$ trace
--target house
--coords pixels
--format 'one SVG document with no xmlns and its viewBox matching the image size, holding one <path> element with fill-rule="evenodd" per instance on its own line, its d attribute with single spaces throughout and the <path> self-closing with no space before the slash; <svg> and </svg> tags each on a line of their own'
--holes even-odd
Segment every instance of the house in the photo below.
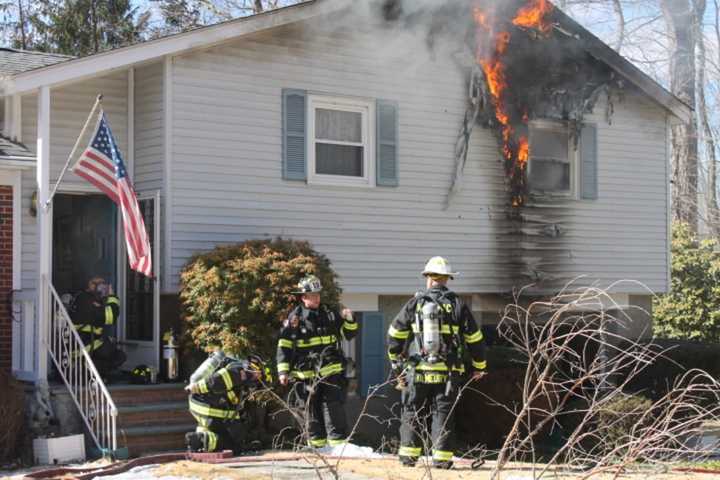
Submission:
<svg viewBox="0 0 720 480">
<path fill-rule="evenodd" d="M 99 272 L 112 280 L 125 303 L 118 333 L 132 364 L 160 365 L 161 331 L 177 321 L 179 273 L 190 256 L 220 244 L 280 236 L 308 240 L 332 261 L 344 291 L 342 301 L 361 315 L 362 335 L 350 352 L 358 359 L 361 391 L 382 377 L 384 370 L 383 336 L 387 325 L 405 300 L 423 284 L 419 272 L 429 256 L 444 255 L 461 273 L 452 286 L 466 297 L 477 317 L 487 324 L 497 323 L 510 291 L 534 280 L 517 273 L 530 265 L 533 255 L 523 257 L 523 238 L 509 245 L 507 183 L 496 138 L 490 130 L 476 126 L 470 135 L 462 189 L 446 204 L 456 170 L 456 142 L 468 103 L 468 69 L 457 64 L 458 44 L 441 35 L 428 42 L 428 29 L 419 27 L 415 17 L 394 23 L 367 3 L 342 0 L 310 0 L 301 4 L 82 58 L 52 58 L 46 63 L 5 71 L 1 86 L 3 137 L 0 146 L 0 228 L 13 234 L 12 252 L 0 245 L 0 286 L 13 280 L 12 369 L 16 377 L 41 383 L 48 377 L 48 353 L 59 312 L 55 295 L 83 287 L 88 275 Z M 649 319 L 632 306 L 651 310 L 651 292 L 664 293 L 669 287 L 669 125 L 689 119 L 692 110 L 594 37 L 558 12 L 563 29 L 581 40 L 587 59 L 610 70 L 624 82 L 623 100 L 614 102 L 611 123 L 605 116 L 607 101 L 602 95 L 583 123 L 593 127 L 592 146 L 575 149 L 567 123 L 534 119 L 530 126 L 530 170 L 548 189 L 558 188 L 553 205 L 562 207 L 561 221 L 545 224 L 546 238 L 562 237 L 562 248 L 552 253 L 552 282 L 537 283 L 533 295 L 550 294 L 566 281 L 610 286 L 613 299 L 638 319 L 631 335 L 646 334 Z M 154 248 L 155 280 L 146 280 L 127 270 L 115 207 L 87 183 L 69 172 L 48 210 L 43 207 L 98 93 L 131 172 Z M 9 316 L 0 320 L 0 367 L 8 354 Z M 547 251 L 537 250 L 540 259 L 531 265 L 536 271 Z M 532 158 L 534 150 L 551 150 L 542 157 Z M 553 187 L 558 166 L 563 180 Z M 9 233 L 0 234 L 5 246 Z"/>
</svg>

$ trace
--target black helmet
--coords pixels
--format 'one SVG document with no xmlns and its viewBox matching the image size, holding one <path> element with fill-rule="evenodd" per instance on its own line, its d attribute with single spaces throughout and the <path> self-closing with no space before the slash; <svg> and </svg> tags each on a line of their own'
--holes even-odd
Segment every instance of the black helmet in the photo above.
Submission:
<svg viewBox="0 0 720 480">
<path fill-rule="evenodd" d="M 253 371 L 260 372 L 260 381 L 264 383 L 268 384 L 272 383 L 273 379 L 272 373 L 270 369 L 259 355 L 254 354 L 250 354 L 247 358 L 249 369 Z"/>
<path fill-rule="evenodd" d="M 141 364 L 135 367 L 131 372 L 131 383 L 136 384 L 147 384 L 151 383 L 151 369 L 147 365 Z"/>
</svg>

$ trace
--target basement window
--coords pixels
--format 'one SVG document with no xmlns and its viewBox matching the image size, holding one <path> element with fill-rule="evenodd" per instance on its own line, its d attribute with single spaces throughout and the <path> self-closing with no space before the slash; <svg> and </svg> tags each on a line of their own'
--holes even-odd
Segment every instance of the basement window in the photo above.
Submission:
<svg viewBox="0 0 720 480">
<path fill-rule="evenodd" d="M 374 186 L 374 167 L 372 134 L 374 126 L 374 103 L 364 100 L 314 95 L 309 95 L 308 144 L 308 161 L 309 183 L 356 186 Z"/>
<path fill-rule="evenodd" d="M 570 143 L 569 129 L 566 123 L 537 121 L 530 124 L 530 157 L 528 167 L 528 181 L 531 192 L 535 193 L 571 196 L 574 191 L 574 179 L 577 169 L 577 156 Z"/>
</svg>

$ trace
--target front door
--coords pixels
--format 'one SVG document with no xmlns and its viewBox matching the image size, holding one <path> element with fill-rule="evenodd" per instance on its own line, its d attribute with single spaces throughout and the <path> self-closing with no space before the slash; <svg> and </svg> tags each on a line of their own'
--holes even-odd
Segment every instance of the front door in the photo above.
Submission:
<svg viewBox="0 0 720 480">
<path fill-rule="evenodd" d="M 92 277 L 101 276 L 117 290 L 117 210 L 115 205 L 107 196 L 99 194 L 57 194 L 53 201 L 53 260 L 52 281 L 55 288 L 60 295 L 84 290 Z"/>
<path fill-rule="evenodd" d="M 132 368 L 140 363 L 160 369 L 159 302 L 159 285 L 158 281 L 159 263 L 159 250 L 158 246 L 159 230 L 159 193 L 152 195 L 138 195 L 138 201 L 148 235 L 152 251 L 152 261 L 154 278 L 149 278 L 130 269 L 127 265 L 127 255 L 124 255 L 125 275 L 124 304 L 124 313 L 121 317 L 123 343 L 128 357 L 127 368 Z"/>
</svg>

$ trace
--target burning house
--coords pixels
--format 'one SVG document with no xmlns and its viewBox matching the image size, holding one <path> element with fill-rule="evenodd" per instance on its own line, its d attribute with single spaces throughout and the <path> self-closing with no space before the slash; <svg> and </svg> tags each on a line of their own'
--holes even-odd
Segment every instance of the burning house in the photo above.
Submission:
<svg viewBox="0 0 720 480">
<path fill-rule="evenodd" d="M 689 108 L 546 0 L 404 0 L 382 1 L 308 0 L 297 5 L 103 53 L 22 71 L 0 72 L 3 135 L 24 152 L 22 164 L 0 156 L 1 177 L 12 193 L 14 219 L 12 260 L 14 279 L 13 320 L 2 323 L 14 340 L 2 350 L 16 376 L 40 384 L 47 379 L 49 358 L 45 340 L 52 314 L 47 301 L 51 285 L 58 294 L 79 289 L 89 268 L 118 286 L 122 312 L 118 331 L 131 367 L 140 363 L 160 367 L 161 333 L 171 326 L 181 328 L 178 310 L 179 271 L 193 254 L 224 244 L 279 236 L 308 240 L 331 260 L 340 278 L 344 304 L 358 312 L 362 334 L 346 351 L 356 362 L 359 395 L 385 376 L 384 332 L 403 302 L 423 284 L 419 272 L 429 256 L 444 255 L 461 271 L 452 287 L 465 296 L 489 334 L 512 294 L 522 288 L 527 295 L 552 294 L 569 282 L 607 287 L 616 302 L 637 318 L 631 336 L 646 334 L 650 319 L 636 307 L 651 310 L 651 292 L 665 292 L 669 287 L 668 127 L 691 116 Z M 138 192 L 153 245 L 156 278 L 142 281 L 129 271 L 119 245 L 116 213 L 106 198 L 69 173 L 49 212 L 33 208 L 33 199 L 47 196 L 98 93 Z M 157 425 L 152 437 L 182 441 L 182 425 Z M 127 443 L 141 442 L 146 430 L 126 426 Z"/>
</svg>

